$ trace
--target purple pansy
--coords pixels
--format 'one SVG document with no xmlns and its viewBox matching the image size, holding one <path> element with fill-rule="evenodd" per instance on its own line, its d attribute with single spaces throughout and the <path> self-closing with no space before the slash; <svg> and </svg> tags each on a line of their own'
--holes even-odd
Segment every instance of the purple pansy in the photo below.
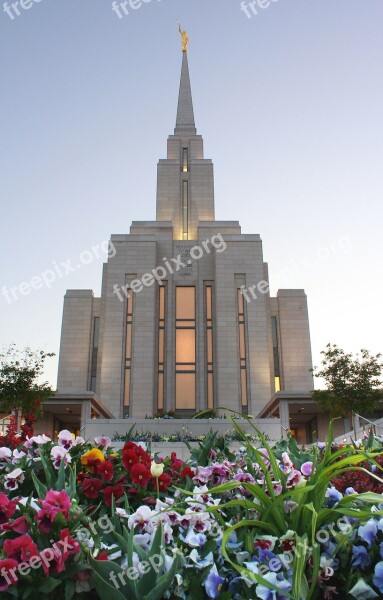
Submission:
<svg viewBox="0 0 383 600">
<path fill-rule="evenodd" d="M 224 581 L 224 578 L 220 577 L 217 570 L 215 563 L 210 570 L 208 575 L 204 583 L 206 592 L 209 598 L 218 598 L 220 595 Z"/>
<path fill-rule="evenodd" d="M 368 544 L 369 548 L 370 548 L 376 540 L 377 536 L 378 528 L 376 521 L 371 518 L 366 524 L 358 528 L 358 534 L 361 539 Z"/>
<path fill-rule="evenodd" d="M 370 565 L 371 559 L 366 548 L 363 546 L 353 546 L 352 553 L 352 568 L 360 567 L 363 571 Z"/>
</svg>

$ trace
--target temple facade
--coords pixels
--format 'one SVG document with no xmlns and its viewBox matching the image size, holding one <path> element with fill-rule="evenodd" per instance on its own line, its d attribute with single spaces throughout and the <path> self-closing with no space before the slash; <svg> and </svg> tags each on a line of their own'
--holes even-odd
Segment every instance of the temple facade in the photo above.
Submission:
<svg viewBox="0 0 383 600">
<path fill-rule="evenodd" d="M 132 222 L 130 233 L 111 236 L 108 262 L 104 265 L 101 297 L 95 297 L 91 290 L 67 290 L 64 303 L 56 399 L 94 398 L 109 419 L 142 419 L 172 411 L 186 419 L 207 408 L 219 415 L 221 408 L 229 408 L 244 415 L 267 416 L 265 409 L 275 398 L 308 399 L 313 386 L 310 335 L 306 293 L 299 289 L 279 290 L 274 298 L 270 296 L 268 284 L 268 267 L 264 260 L 261 237 L 257 234 L 242 234 L 238 221 L 216 221 L 213 162 L 204 156 L 203 138 L 196 130 L 189 73 L 187 46 L 184 45 L 175 132 L 167 140 L 167 156 L 158 163 L 156 221 Z M 278 411 L 273 416 L 281 419 Z"/>
</svg>

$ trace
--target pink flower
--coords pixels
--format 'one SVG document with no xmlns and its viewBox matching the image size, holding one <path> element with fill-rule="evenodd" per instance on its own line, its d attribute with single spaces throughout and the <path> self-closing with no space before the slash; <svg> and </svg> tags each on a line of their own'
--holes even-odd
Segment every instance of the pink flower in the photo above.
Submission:
<svg viewBox="0 0 383 600">
<path fill-rule="evenodd" d="M 49 567 L 44 560 L 42 566 L 45 575 L 47 576 L 52 572 L 60 573 L 66 570 L 65 563 L 69 557 L 80 552 L 80 547 L 78 542 L 70 536 L 69 529 L 65 529 L 60 532 L 60 540 L 52 546 L 52 551 L 54 552 L 54 556 L 53 560 L 49 561 Z"/>
<path fill-rule="evenodd" d="M 6 592 L 11 585 L 16 586 L 18 581 L 17 576 L 14 577 L 10 576 L 11 570 L 14 570 L 11 572 L 15 573 L 15 571 L 18 567 L 18 562 L 12 559 L 2 559 L 0 562 L 0 592 Z M 7 577 L 3 576 L 7 573 Z"/>
<path fill-rule="evenodd" d="M 58 492 L 52 490 L 48 491 L 44 500 L 40 501 L 41 509 L 36 516 L 36 520 L 40 522 L 39 525 L 40 532 L 49 533 L 53 522 L 58 513 L 62 513 L 67 520 L 68 516 L 68 512 L 71 505 L 71 500 L 65 491 Z"/>
<path fill-rule="evenodd" d="M 294 487 L 300 482 L 302 478 L 302 475 L 297 469 L 293 469 L 289 475 L 288 474 L 287 483 L 287 487 L 290 488 Z"/>
<path fill-rule="evenodd" d="M 12 558 L 21 562 L 25 562 L 29 561 L 32 556 L 38 555 L 38 549 L 36 545 L 33 541 L 31 537 L 27 535 L 24 535 L 12 540 L 7 538 L 4 542 L 3 549 L 8 558 Z"/>
<path fill-rule="evenodd" d="M 7 522 L 13 516 L 15 512 L 17 507 L 16 503 L 9 499 L 6 494 L 0 493 L 0 526 Z"/>
<path fill-rule="evenodd" d="M 293 464 L 287 452 L 284 452 L 282 455 L 284 470 L 289 470 L 293 468 Z"/>
<path fill-rule="evenodd" d="M 14 531 L 20 534 L 26 533 L 28 532 L 30 528 L 28 523 L 26 517 L 22 516 L 13 521 L 13 523 L 6 523 L 2 526 L 2 530 L 5 531 Z"/>
</svg>

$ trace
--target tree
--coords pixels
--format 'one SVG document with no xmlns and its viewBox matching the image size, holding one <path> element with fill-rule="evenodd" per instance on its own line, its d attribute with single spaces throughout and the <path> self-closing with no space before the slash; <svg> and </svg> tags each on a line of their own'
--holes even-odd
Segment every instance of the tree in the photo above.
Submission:
<svg viewBox="0 0 383 600">
<path fill-rule="evenodd" d="M 325 351 L 320 352 L 323 356 L 321 371 L 314 367 L 314 376 L 323 378 L 326 382 L 327 390 L 314 390 L 313 397 L 323 409 L 330 412 L 332 416 L 345 417 L 353 413 L 372 414 L 376 408 L 378 402 L 383 396 L 381 379 L 383 365 L 380 361 L 382 354 L 372 355 L 368 351 L 363 349 L 354 357 L 351 353 L 347 354 L 336 345 L 328 344 Z"/>
<path fill-rule="evenodd" d="M 13 343 L 7 351 L 0 354 L 0 412 L 11 413 L 19 412 L 23 415 L 29 415 L 34 413 L 38 405 L 52 395 L 53 391 L 47 382 L 41 383 L 39 381 L 43 373 L 45 360 L 55 355 L 52 353 L 47 353 L 43 351 L 32 351 L 29 347 L 22 351 L 17 350 Z"/>
</svg>

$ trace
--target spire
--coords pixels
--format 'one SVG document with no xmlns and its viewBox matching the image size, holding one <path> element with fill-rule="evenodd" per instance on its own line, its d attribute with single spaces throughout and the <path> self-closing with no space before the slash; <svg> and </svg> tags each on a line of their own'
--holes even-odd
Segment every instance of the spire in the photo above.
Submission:
<svg viewBox="0 0 383 600">
<path fill-rule="evenodd" d="M 177 118 L 176 122 L 175 135 L 185 134 L 196 135 L 196 132 L 192 99 L 190 79 L 189 72 L 187 54 L 185 49 L 183 53 L 181 77 L 178 103 Z"/>
</svg>

